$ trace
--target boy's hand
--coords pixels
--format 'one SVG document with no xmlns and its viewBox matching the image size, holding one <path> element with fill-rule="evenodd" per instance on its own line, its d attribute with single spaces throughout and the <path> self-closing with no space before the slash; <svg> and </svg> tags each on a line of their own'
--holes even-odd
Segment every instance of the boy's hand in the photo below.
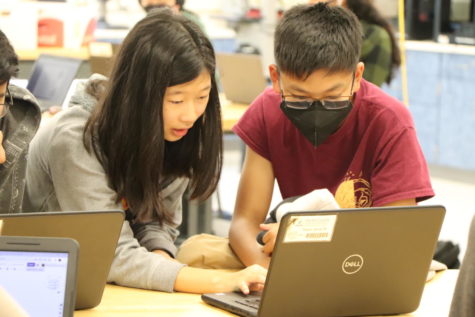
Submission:
<svg viewBox="0 0 475 317">
<path fill-rule="evenodd" d="M 262 241 L 264 242 L 263 251 L 266 255 L 271 256 L 274 248 L 279 226 L 279 223 L 271 223 L 267 224 L 260 224 L 260 229 L 268 232 L 263 236 Z"/>
</svg>

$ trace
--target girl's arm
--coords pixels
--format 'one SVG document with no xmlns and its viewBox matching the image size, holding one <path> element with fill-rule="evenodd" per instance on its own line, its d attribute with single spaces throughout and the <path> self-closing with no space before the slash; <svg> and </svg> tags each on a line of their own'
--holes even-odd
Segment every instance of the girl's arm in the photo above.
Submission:
<svg viewBox="0 0 475 317">
<path fill-rule="evenodd" d="M 229 292 L 237 290 L 241 290 L 244 294 L 248 294 L 251 291 L 259 291 L 263 289 L 267 272 L 267 270 L 258 265 L 253 265 L 236 272 L 229 272 L 218 270 L 187 267 L 182 268 L 178 274 L 175 284 L 175 290 L 181 292 L 200 293 Z"/>
</svg>

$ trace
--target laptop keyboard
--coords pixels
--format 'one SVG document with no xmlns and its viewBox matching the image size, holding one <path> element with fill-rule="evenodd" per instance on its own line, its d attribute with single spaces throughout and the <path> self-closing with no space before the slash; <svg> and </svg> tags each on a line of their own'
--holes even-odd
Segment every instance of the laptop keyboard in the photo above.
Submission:
<svg viewBox="0 0 475 317">
<path fill-rule="evenodd" d="M 252 298 L 248 299 L 238 300 L 237 303 L 247 306 L 252 308 L 259 309 L 260 303 L 260 298 L 256 297 L 257 298 Z"/>
</svg>

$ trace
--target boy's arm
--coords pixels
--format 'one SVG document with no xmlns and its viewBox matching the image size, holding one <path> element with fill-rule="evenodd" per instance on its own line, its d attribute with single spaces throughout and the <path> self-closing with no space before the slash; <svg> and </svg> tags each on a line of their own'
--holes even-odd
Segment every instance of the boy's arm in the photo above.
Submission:
<svg viewBox="0 0 475 317">
<path fill-rule="evenodd" d="M 262 247 L 256 242 L 256 237 L 260 231 L 259 225 L 264 222 L 266 216 L 269 208 L 272 196 L 274 184 L 274 175 L 271 163 L 247 146 L 245 160 L 241 175 L 234 213 L 229 233 L 230 245 L 234 251 L 245 265 L 259 264 L 264 267 L 268 267 L 271 258 L 262 252 Z"/>
<path fill-rule="evenodd" d="M 416 200 L 415 198 L 409 198 L 411 199 L 407 199 L 396 201 L 382 205 L 382 207 L 399 206 L 413 206 L 417 205 Z"/>
</svg>

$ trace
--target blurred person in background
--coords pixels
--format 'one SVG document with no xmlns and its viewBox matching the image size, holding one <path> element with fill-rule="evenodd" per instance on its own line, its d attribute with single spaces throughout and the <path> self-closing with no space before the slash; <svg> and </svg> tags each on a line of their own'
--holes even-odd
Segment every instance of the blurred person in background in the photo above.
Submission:
<svg viewBox="0 0 475 317">
<path fill-rule="evenodd" d="M 201 20 L 199 16 L 195 13 L 184 8 L 185 0 L 138 0 L 141 7 L 148 13 L 153 10 L 165 7 L 171 8 L 175 13 L 179 13 L 181 14 L 190 20 L 196 23 L 201 29 L 201 30 L 205 31 L 204 25 Z"/>
<path fill-rule="evenodd" d="M 363 29 L 364 37 L 360 60 L 365 64 L 365 70 L 363 76 L 365 79 L 381 87 L 385 83 L 389 84 L 394 77 L 394 73 L 401 63 L 401 57 L 399 47 L 393 30 L 389 22 L 382 15 L 375 6 L 372 0 L 332 0 L 328 1 L 320 0 L 310 0 L 309 3 L 314 4 L 320 2 L 327 2 L 345 7 L 351 10 L 359 19 Z"/>
</svg>

